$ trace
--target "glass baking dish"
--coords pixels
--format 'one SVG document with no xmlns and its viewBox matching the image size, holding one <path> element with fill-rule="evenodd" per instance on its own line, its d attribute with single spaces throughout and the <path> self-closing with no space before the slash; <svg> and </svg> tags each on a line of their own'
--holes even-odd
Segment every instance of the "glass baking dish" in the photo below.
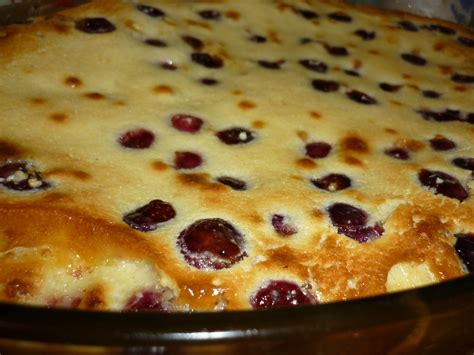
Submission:
<svg viewBox="0 0 474 355">
<path fill-rule="evenodd" d="M 355 300 L 285 309 L 199 313 L 131 313 L 82 311 L 63 309 L 51 309 L 11 304 L 0 302 L 0 354 L 137 354 L 188 353 L 213 354 L 269 353 L 326 354 L 403 354 L 407 353 L 446 354 L 474 354 L 474 329 L 470 324 L 474 316 L 474 273 L 461 278 L 412 290 Z M 0 7 L 0 24 L 15 23 L 24 23 L 28 17 L 56 11 L 65 5 L 73 5 L 84 1 L 39 1 L 22 1 L 18 5 Z"/>
</svg>

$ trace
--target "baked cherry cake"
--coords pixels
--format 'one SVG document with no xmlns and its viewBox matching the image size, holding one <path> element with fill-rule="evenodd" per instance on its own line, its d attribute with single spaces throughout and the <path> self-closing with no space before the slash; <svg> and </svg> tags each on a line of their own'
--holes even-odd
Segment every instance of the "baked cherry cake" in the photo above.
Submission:
<svg viewBox="0 0 474 355">
<path fill-rule="evenodd" d="M 447 280 L 474 271 L 474 34 L 457 25 L 395 12 L 384 12 L 327 0 L 282 0 L 122 1 L 100 0 L 33 21 L 0 29 L 0 300 L 51 307 L 131 311 L 199 311 L 261 308 L 323 303 L 380 294 Z"/>
</svg>

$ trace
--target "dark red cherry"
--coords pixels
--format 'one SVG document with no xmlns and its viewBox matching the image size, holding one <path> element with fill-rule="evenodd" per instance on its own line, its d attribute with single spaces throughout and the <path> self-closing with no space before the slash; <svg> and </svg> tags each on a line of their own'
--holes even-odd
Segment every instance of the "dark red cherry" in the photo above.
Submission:
<svg viewBox="0 0 474 355">
<path fill-rule="evenodd" d="M 158 292 L 154 291 L 144 291 L 133 295 L 128 301 L 126 307 L 127 310 L 136 312 L 143 311 L 165 311 L 161 300 L 162 294 Z"/>
<path fill-rule="evenodd" d="M 360 243 L 366 243 L 372 241 L 381 237 L 384 232 L 384 228 L 378 223 L 373 226 L 346 226 L 338 227 L 337 230 L 339 234 L 342 234 L 355 240 Z"/>
<path fill-rule="evenodd" d="M 286 62 L 283 60 L 272 61 L 264 60 L 258 60 L 257 64 L 258 63 L 261 67 L 268 69 L 276 70 L 281 69 L 282 65 Z"/>
<path fill-rule="evenodd" d="M 427 61 L 423 58 L 417 55 L 409 53 L 403 53 L 401 56 L 402 59 L 411 64 L 418 66 L 422 66 L 426 65 Z"/>
<path fill-rule="evenodd" d="M 429 140 L 432 149 L 438 151 L 447 151 L 456 148 L 456 143 L 451 140 L 442 136 L 437 136 Z"/>
<path fill-rule="evenodd" d="M 227 176 L 222 176 L 215 179 L 219 182 L 233 189 L 233 190 L 242 191 L 247 189 L 247 184 L 243 181 L 239 179 Z"/>
<path fill-rule="evenodd" d="M 0 165 L 0 185 L 2 185 L 8 189 L 18 191 L 23 191 L 44 190 L 50 188 L 51 184 L 47 181 L 43 179 L 42 175 L 31 162 L 7 162 Z"/>
<path fill-rule="evenodd" d="M 458 42 L 467 47 L 474 48 L 474 39 L 466 37 L 464 37 L 460 36 L 459 38 L 458 36 Z"/>
<path fill-rule="evenodd" d="M 160 48 L 165 47 L 167 47 L 167 43 L 159 39 L 149 38 L 151 39 L 146 39 L 144 42 L 149 45 L 152 46 Z"/>
<path fill-rule="evenodd" d="M 290 217 L 284 215 L 278 214 L 274 214 L 271 219 L 272 225 L 273 226 L 275 231 L 280 235 L 285 236 L 289 236 L 297 233 L 298 231 L 297 227 L 293 224 Z"/>
<path fill-rule="evenodd" d="M 321 73 L 323 73 L 327 72 L 328 68 L 327 64 L 318 60 L 314 59 L 304 59 L 299 61 L 299 64 L 309 70 Z"/>
<path fill-rule="evenodd" d="M 474 75 L 462 74 L 456 73 L 451 76 L 451 80 L 457 83 L 466 84 L 470 84 L 474 83 Z"/>
<path fill-rule="evenodd" d="M 328 207 L 329 216 L 333 225 L 337 227 L 360 226 L 365 226 L 368 220 L 368 216 L 366 212 L 361 209 L 348 204 L 342 203 L 336 203 Z"/>
<path fill-rule="evenodd" d="M 315 304 L 316 302 L 313 296 L 293 282 L 282 280 L 273 280 L 266 285 L 260 288 L 250 299 L 250 303 L 254 309 L 277 307 L 283 307 L 296 306 L 308 304 Z"/>
<path fill-rule="evenodd" d="M 80 31 L 85 33 L 92 34 L 100 34 L 109 33 L 115 31 L 116 29 L 115 25 L 110 22 L 104 18 L 99 17 L 95 18 L 86 18 L 75 21 L 75 28 Z"/>
<path fill-rule="evenodd" d="M 406 160 L 410 158 L 408 151 L 404 149 L 394 147 L 396 148 L 390 148 L 385 150 L 384 153 L 389 156 L 396 159 L 402 160 Z"/>
<path fill-rule="evenodd" d="M 423 96 L 427 98 L 431 98 L 435 99 L 441 97 L 441 95 L 440 93 L 433 90 L 423 90 L 422 93 Z"/>
<path fill-rule="evenodd" d="M 137 4 L 139 5 L 136 5 L 137 10 L 149 16 L 155 18 L 162 17 L 166 14 L 163 11 L 155 7 L 150 6 L 141 4 Z"/>
<path fill-rule="evenodd" d="M 144 149 L 148 148 L 154 143 L 155 137 L 153 133 L 149 130 L 140 128 L 140 129 L 131 130 L 124 133 L 119 137 L 119 143 L 123 146 L 128 148 L 137 149 Z"/>
<path fill-rule="evenodd" d="M 204 123 L 202 119 L 198 117 L 192 115 L 186 114 L 177 114 L 171 117 L 171 122 L 172 126 L 176 129 L 183 132 L 191 133 L 195 133 L 199 131 Z"/>
<path fill-rule="evenodd" d="M 320 178 L 311 180 L 311 183 L 315 186 L 321 189 L 332 192 L 343 190 L 349 188 L 351 185 L 351 179 L 345 175 L 341 174 L 330 174 Z"/>
<path fill-rule="evenodd" d="M 238 127 L 234 127 L 228 129 L 217 132 L 216 135 L 220 140 L 222 142 L 229 145 L 247 144 L 255 139 L 255 133 L 245 128 Z"/>
<path fill-rule="evenodd" d="M 331 13 L 327 16 L 330 18 L 336 21 L 341 22 L 348 23 L 352 21 L 352 18 L 347 14 L 343 12 L 338 11 L 338 12 Z"/>
<path fill-rule="evenodd" d="M 348 92 L 346 92 L 346 96 L 352 100 L 358 103 L 369 105 L 377 104 L 377 100 L 369 95 L 357 90 L 352 90 Z"/>
<path fill-rule="evenodd" d="M 421 184 L 427 187 L 431 190 L 436 194 L 441 194 L 447 197 L 459 200 L 461 202 L 468 197 L 468 193 L 466 190 L 455 177 L 440 171 L 434 171 L 423 169 L 418 173 L 418 178 Z"/>
<path fill-rule="evenodd" d="M 211 78 L 203 78 L 199 81 L 204 85 L 209 86 L 213 86 L 218 84 L 219 83 L 218 80 Z"/>
<path fill-rule="evenodd" d="M 316 79 L 312 81 L 312 85 L 315 90 L 323 92 L 331 92 L 338 91 L 340 86 L 338 82 L 330 80 L 328 80 Z"/>
<path fill-rule="evenodd" d="M 328 45 L 324 45 L 325 48 L 328 53 L 334 56 L 345 56 L 349 55 L 349 53 L 345 47 L 332 46 Z"/>
<path fill-rule="evenodd" d="M 459 257 L 467 269 L 469 273 L 474 273 L 474 234 L 470 233 L 471 234 L 456 234 L 457 239 L 454 247 Z"/>
<path fill-rule="evenodd" d="M 221 14 L 219 11 L 215 10 L 202 10 L 197 13 L 204 19 L 207 20 L 218 20 L 221 18 Z"/>
<path fill-rule="evenodd" d="M 412 32 L 418 32 L 418 27 L 414 24 L 412 22 L 405 20 L 403 20 L 398 22 L 399 27 L 407 31 Z"/>
<path fill-rule="evenodd" d="M 439 32 L 439 33 L 447 35 L 452 35 L 456 34 L 456 31 L 453 29 L 442 25 L 436 24 L 430 24 L 428 25 L 423 25 L 421 28 L 426 30 Z"/>
<path fill-rule="evenodd" d="M 314 142 L 306 144 L 305 148 L 305 152 L 308 157 L 317 159 L 318 158 L 323 158 L 327 156 L 330 152 L 332 148 L 330 144 L 323 142 Z"/>
<path fill-rule="evenodd" d="M 385 83 L 380 83 L 379 86 L 383 91 L 390 92 L 396 92 L 403 86 L 401 85 L 396 85 Z"/>
<path fill-rule="evenodd" d="M 350 69 L 346 69 L 345 71 L 344 69 L 344 73 L 348 75 L 356 77 L 360 77 L 360 73 L 358 71 Z"/>
<path fill-rule="evenodd" d="M 225 268 L 229 268 L 247 256 L 244 247 L 245 242 L 243 237 L 235 228 L 231 223 L 219 218 L 212 218 L 198 220 L 183 230 L 178 237 L 177 243 L 183 256 L 189 265 L 199 269 L 213 269 L 217 270 Z"/>
<path fill-rule="evenodd" d="M 193 36 L 187 35 L 180 36 L 184 42 L 193 48 L 193 49 L 198 50 L 202 49 L 204 46 L 204 45 L 203 41 Z"/>
<path fill-rule="evenodd" d="M 301 9 L 297 11 L 302 17 L 308 20 L 310 20 L 318 18 L 319 16 L 316 12 L 309 10 Z"/>
<path fill-rule="evenodd" d="M 256 43 L 265 43 L 267 42 L 267 38 L 261 35 L 256 34 L 249 37 L 249 40 Z"/>
<path fill-rule="evenodd" d="M 417 111 L 425 120 L 443 122 L 456 121 L 461 120 L 461 114 L 459 110 L 455 110 L 447 109 L 444 111 L 439 112 L 437 111 L 433 111 L 426 109 L 422 109 Z"/>
<path fill-rule="evenodd" d="M 354 31 L 354 34 L 362 39 L 362 40 L 367 41 L 375 39 L 376 35 L 375 32 L 371 32 L 361 29 Z"/>
<path fill-rule="evenodd" d="M 176 153 L 175 151 L 174 167 L 177 169 L 193 169 L 198 167 L 202 164 L 203 160 L 201 156 L 198 154 L 193 152 L 185 151 L 177 151 Z"/>
<path fill-rule="evenodd" d="M 172 205 L 167 202 L 157 199 L 151 201 L 147 204 L 139 208 L 124 215 L 123 221 L 131 227 L 142 232 L 147 232 L 155 230 L 163 223 L 172 219 L 177 215 Z"/>
<path fill-rule="evenodd" d="M 166 70 L 173 71 L 178 69 L 176 65 L 174 64 L 172 60 L 168 60 L 164 61 L 159 64 L 162 69 Z"/>
<path fill-rule="evenodd" d="M 191 57 L 192 61 L 207 68 L 212 69 L 218 69 L 222 67 L 223 67 L 224 63 L 222 59 L 217 56 L 211 55 L 207 53 L 197 52 L 191 54 Z"/>
<path fill-rule="evenodd" d="M 469 170 L 474 172 L 474 158 L 460 157 L 452 160 L 452 163 L 456 166 L 462 169 Z"/>
</svg>

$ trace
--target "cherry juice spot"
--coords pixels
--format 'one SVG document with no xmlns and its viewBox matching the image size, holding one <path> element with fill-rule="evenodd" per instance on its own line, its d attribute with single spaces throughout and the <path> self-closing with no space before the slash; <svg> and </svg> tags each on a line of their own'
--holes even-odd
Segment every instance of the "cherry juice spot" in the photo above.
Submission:
<svg viewBox="0 0 474 355">
<path fill-rule="evenodd" d="M 151 201 L 147 204 L 139 208 L 124 215 L 123 221 L 132 228 L 142 232 L 149 232 L 157 229 L 162 224 L 172 219 L 177 215 L 172 205 L 167 202 L 157 199 Z"/>
</svg>

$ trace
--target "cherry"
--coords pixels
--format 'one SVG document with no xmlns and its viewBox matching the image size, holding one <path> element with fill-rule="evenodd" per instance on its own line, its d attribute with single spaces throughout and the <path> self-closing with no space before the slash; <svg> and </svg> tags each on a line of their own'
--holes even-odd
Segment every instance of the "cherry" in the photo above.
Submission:
<svg viewBox="0 0 474 355">
<path fill-rule="evenodd" d="M 349 69 L 345 69 L 347 70 L 344 70 L 344 73 L 351 76 L 358 77 L 360 76 L 360 73 L 354 70 Z"/>
<path fill-rule="evenodd" d="M 219 11 L 215 10 L 202 10 L 197 13 L 204 19 L 209 20 L 218 20 L 221 18 L 221 14 Z"/>
<path fill-rule="evenodd" d="M 189 265 L 199 269 L 213 269 L 217 270 L 225 268 L 229 268 L 247 256 L 244 247 L 244 237 L 228 222 L 219 218 L 212 218 L 198 220 L 183 230 L 178 237 L 178 245 L 182 254 Z"/>
<path fill-rule="evenodd" d="M 402 55 L 401 53 L 401 58 L 407 62 L 411 64 L 419 66 L 423 66 L 426 65 L 427 61 L 423 58 L 417 55 L 409 53 L 403 53 Z"/>
<path fill-rule="evenodd" d="M 369 32 L 363 29 L 359 29 L 354 32 L 354 34 L 362 39 L 362 40 L 367 41 L 375 39 L 376 35 L 375 32 Z"/>
<path fill-rule="evenodd" d="M 222 142 L 228 145 L 247 144 L 255 139 L 255 133 L 245 128 L 237 127 L 227 129 L 223 130 L 216 133 L 216 135 L 220 140 Z"/>
<path fill-rule="evenodd" d="M 20 191 L 43 190 L 50 188 L 52 186 L 49 182 L 44 180 L 41 174 L 32 163 L 26 162 L 7 162 L 0 166 L 0 185 L 2 185 L 6 188 L 11 190 Z"/>
<path fill-rule="evenodd" d="M 124 215 L 123 221 L 131 227 L 142 232 L 147 232 L 155 230 L 163 223 L 172 219 L 177 215 L 172 205 L 167 202 L 157 199 L 151 201 L 147 204 L 139 208 Z"/>
<path fill-rule="evenodd" d="M 433 111 L 426 109 L 416 111 L 426 120 L 432 121 L 430 120 L 441 122 L 456 121 L 461 120 L 461 114 L 459 110 L 455 110 L 447 109 L 444 111 L 439 112 Z"/>
<path fill-rule="evenodd" d="M 177 169 L 193 169 L 198 167 L 202 164 L 203 160 L 201 156 L 198 154 L 193 152 L 185 151 L 177 151 L 179 152 L 175 152 L 174 167 Z"/>
<path fill-rule="evenodd" d="M 306 154 L 308 157 L 317 159 L 318 158 L 323 158 L 327 156 L 330 152 L 332 148 L 330 144 L 323 142 L 314 142 L 306 144 L 305 149 Z"/>
<path fill-rule="evenodd" d="M 423 96 L 427 98 L 433 98 L 433 99 L 441 97 L 441 95 L 440 93 L 433 90 L 423 90 L 422 93 Z"/>
<path fill-rule="evenodd" d="M 437 24 L 430 24 L 428 25 L 423 25 L 421 28 L 426 30 L 439 32 L 439 33 L 447 35 L 452 35 L 456 34 L 456 31 L 455 30 L 445 26 Z"/>
<path fill-rule="evenodd" d="M 211 69 L 216 69 L 221 68 L 224 64 L 223 60 L 217 56 L 215 56 L 205 53 L 200 52 L 196 52 L 191 54 L 191 57 L 192 61 L 205 67 Z"/>
<path fill-rule="evenodd" d="M 202 119 L 198 117 L 192 115 L 186 114 L 177 114 L 171 117 L 171 122 L 172 126 L 176 129 L 183 132 L 191 133 L 195 133 L 199 131 L 204 123 Z"/>
<path fill-rule="evenodd" d="M 250 36 L 249 40 L 256 43 L 263 43 L 267 42 L 267 38 L 263 36 L 257 34 Z"/>
<path fill-rule="evenodd" d="M 454 236 L 458 237 L 454 246 L 456 252 L 468 271 L 469 273 L 474 273 L 474 234 L 458 234 Z"/>
<path fill-rule="evenodd" d="M 309 10 L 299 9 L 298 12 L 303 18 L 310 20 L 318 18 L 319 16 L 316 12 Z"/>
<path fill-rule="evenodd" d="M 145 149 L 150 147 L 153 143 L 155 139 L 155 135 L 150 131 L 146 129 L 141 128 L 139 129 L 131 130 L 124 133 L 119 137 L 119 143 L 123 146 L 127 148 L 138 149 Z"/>
<path fill-rule="evenodd" d="M 434 171 L 423 169 L 418 173 L 418 178 L 421 184 L 433 190 L 435 194 L 441 194 L 447 197 L 456 199 L 461 202 L 467 198 L 468 194 L 466 190 L 455 177 L 440 171 Z"/>
<path fill-rule="evenodd" d="M 96 18 L 86 18 L 75 21 L 75 28 L 80 31 L 85 33 L 92 34 L 101 34 L 108 33 L 112 32 L 116 30 L 116 26 L 104 18 L 98 17 Z"/>
<path fill-rule="evenodd" d="M 236 178 L 231 177 L 227 176 L 222 176 L 215 179 L 219 182 L 223 184 L 232 188 L 233 190 L 242 191 L 247 189 L 247 184 L 243 181 Z"/>
<path fill-rule="evenodd" d="M 381 89 L 387 92 L 396 92 L 403 86 L 401 85 L 396 85 L 385 83 L 380 83 L 379 86 Z"/>
<path fill-rule="evenodd" d="M 410 158 L 408 151 L 404 150 L 406 149 L 398 148 L 389 148 L 391 149 L 387 149 L 383 152 L 387 155 L 393 158 L 401 160 L 406 160 Z"/>
<path fill-rule="evenodd" d="M 158 292 L 154 291 L 144 291 L 133 295 L 127 302 L 126 309 L 136 312 L 141 311 L 165 311 L 161 301 L 162 294 Z"/>
<path fill-rule="evenodd" d="M 418 32 L 418 28 L 416 25 L 409 21 L 405 20 L 398 22 L 399 27 L 407 31 L 414 32 Z"/>
<path fill-rule="evenodd" d="M 346 92 L 346 96 L 352 100 L 359 103 L 367 105 L 377 104 L 377 100 L 374 98 L 360 91 L 354 90 L 350 90 L 352 91 Z"/>
<path fill-rule="evenodd" d="M 158 48 L 167 47 L 167 43 L 159 39 L 155 39 L 152 38 L 148 39 L 147 39 L 143 42 L 151 46 L 158 47 Z"/>
<path fill-rule="evenodd" d="M 352 19 L 350 16 L 343 12 L 335 12 L 329 14 L 328 17 L 334 20 L 341 22 L 348 23 L 352 21 Z"/>
<path fill-rule="evenodd" d="M 470 84 L 474 83 L 474 75 L 462 74 L 456 73 L 451 76 L 451 80 L 458 83 L 466 84 Z"/>
<path fill-rule="evenodd" d="M 474 158 L 459 157 L 452 160 L 452 163 L 456 166 L 462 169 L 469 170 L 474 172 Z"/>
<path fill-rule="evenodd" d="M 334 56 L 346 56 L 349 54 L 346 48 L 345 47 L 341 47 L 335 46 L 325 45 L 324 47 L 328 53 Z"/>
<path fill-rule="evenodd" d="M 193 48 L 193 49 L 198 50 L 202 49 L 204 47 L 204 43 L 199 39 L 195 37 L 187 35 L 183 35 L 185 36 L 181 36 L 182 40 L 187 44 Z"/>
<path fill-rule="evenodd" d="M 218 84 L 219 83 L 216 79 L 210 78 L 203 78 L 199 81 L 203 84 L 209 86 L 213 86 Z"/>
<path fill-rule="evenodd" d="M 327 72 L 328 68 L 327 64 L 318 60 L 312 59 L 304 59 L 299 61 L 299 65 L 300 64 L 307 69 L 313 71 L 321 73 L 323 73 Z"/>
<path fill-rule="evenodd" d="M 474 48 L 474 39 L 460 36 L 459 38 L 458 36 L 458 42 L 467 47 Z"/>
<path fill-rule="evenodd" d="M 442 136 L 437 136 L 429 140 L 432 149 L 438 151 L 447 151 L 456 148 L 456 144 L 453 141 Z"/>
<path fill-rule="evenodd" d="M 338 82 L 330 80 L 328 80 L 316 79 L 312 81 L 312 85 L 315 90 L 323 92 L 333 92 L 338 90 L 340 86 Z"/>
<path fill-rule="evenodd" d="M 284 215 L 278 214 L 274 214 L 271 219 L 272 225 L 273 226 L 275 231 L 280 235 L 285 236 L 289 236 L 297 233 L 298 231 L 297 227 L 293 224 L 290 218 L 290 217 Z"/>
<path fill-rule="evenodd" d="M 155 7 L 150 6 L 141 4 L 137 4 L 139 5 L 136 5 L 137 10 L 138 10 L 149 16 L 155 18 L 162 17 L 166 14 L 163 11 Z"/>
<path fill-rule="evenodd" d="M 343 190 L 349 188 L 351 185 L 351 179 L 345 175 L 341 174 L 330 174 L 325 176 L 318 179 L 312 179 L 311 182 L 313 185 L 321 189 L 332 192 Z"/>
<path fill-rule="evenodd" d="M 307 292 L 300 287 L 295 283 L 289 281 L 279 280 L 272 280 L 266 285 L 260 288 L 250 299 L 250 303 L 253 308 L 257 309 L 261 308 L 280 307 L 296 306 L 316 303 L 315 299 Z"/>
<path fill-rule="evenodd" d="M 286 62 L 283 60 L 271 61 L 263 60 L 259 60 L 257 63 L 262 67 L 268 69 L 276 70 L 281 69 L 281 66 Z"/>
</svg>

